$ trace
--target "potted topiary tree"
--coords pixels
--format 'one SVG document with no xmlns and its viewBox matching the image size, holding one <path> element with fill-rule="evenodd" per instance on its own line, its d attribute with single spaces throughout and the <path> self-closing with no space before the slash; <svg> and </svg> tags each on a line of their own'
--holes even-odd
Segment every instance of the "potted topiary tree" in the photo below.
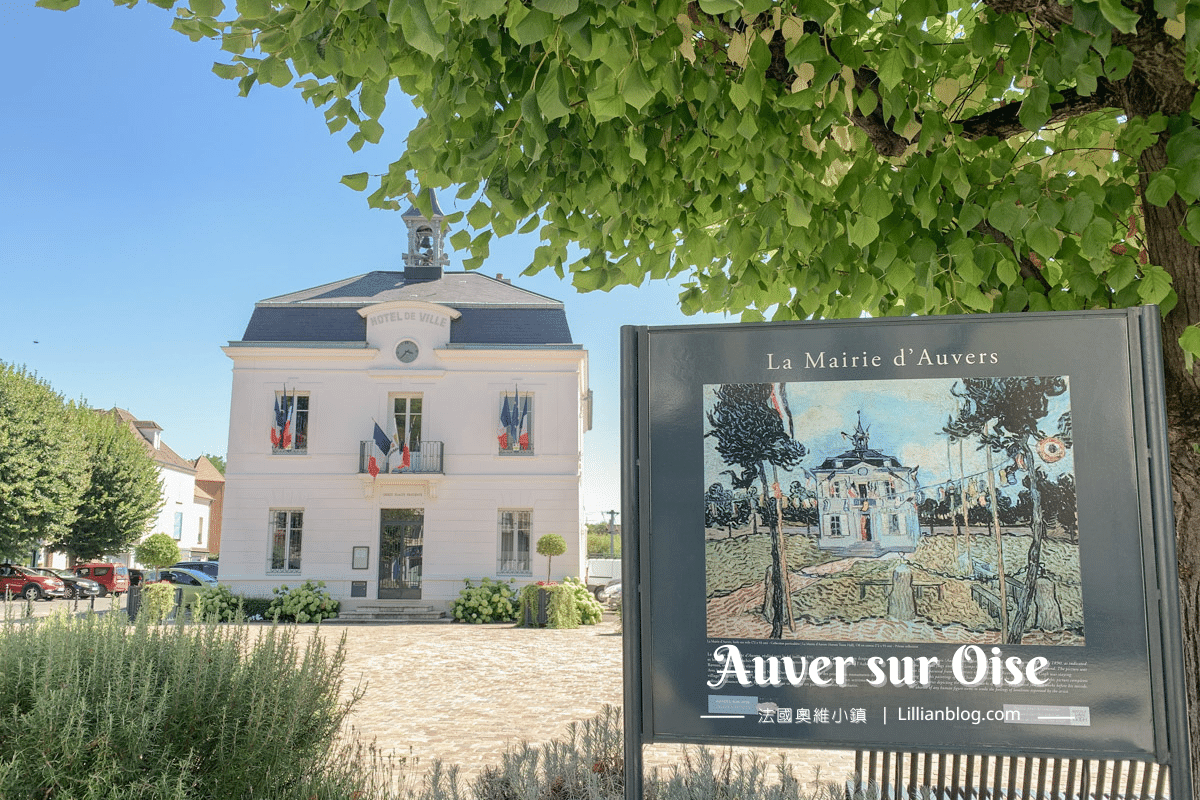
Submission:
<svg viewBox="0 0 1200 800">
<path fill-rule="evenodd" d="M 180 550 L 175 540 L 167 534 L 159 532 L 151 535 L 135 547 L 134 554 L 137 561 L 155 570 L 161 569 L 177 562 L 180 557 Z M 142 590 L 149 589 L 149 585 L 131 588 L 128 604 L 128 612 L 131 619 L 135 619 L 139 612 Z M 154 610 L 152 614 L 160 619 L 166 615 L 166 610 Z"/>
<path fill-rule="evenodd" d="M 563 537 L 557 534 L 546 534 L 539 538 L 536 545 L 536 550 L 538 554 L 547 556 L 548 562 L 548 570 L 546 582 L 550 584 L 550 568 L 552 557 L 563 554 L 567 551 L 567 546 Z"/>
<path fill-rule="evenodd" d="M 179 561 L 180 551 L 177 543 L 172 537 L 165 533 L 155 533 L 148 537 L 135 548 L 135 556 L 138 562 L 155 569 L 162 569 Z"/>
<path fill-rule="evenodd" d="M 548 534 L 540 537 L 536 544 L 536 553 L 548 557 L 546 582 L 540 582 L 536 585 L 528 585 L 521 590 L 520 597 L 519 617 L 521 626 L 545 627 L 548 623 L 548 614 L 553 592 L 561 587 L 551 585 L 551 566 L 553 556 L 565 554 L 567 547 L 564 537 L 556 534 Z"/>
</svg>

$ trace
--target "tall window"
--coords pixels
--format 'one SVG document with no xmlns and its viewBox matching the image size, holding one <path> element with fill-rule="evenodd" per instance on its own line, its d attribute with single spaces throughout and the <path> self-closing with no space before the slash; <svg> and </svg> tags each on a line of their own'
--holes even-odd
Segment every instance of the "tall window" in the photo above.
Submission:
<svg viewBox="0 0 1200 800">
<path fill-rule="evenodd" d="M 421 448 L 422 426 L 422 395 L 402 396 L 393 398 L 394 438 L 394 444 L 395 448 L 402 451 L 406 445 L 411 453 L 419 453 Z"/>
<path fill-rule="evenodd" d="M 889 517 L 889 535 L 896 536 L 901 534 L 899 515 L 891 514 Z"/>
<path fill-rule="evenodd" d="M 294 572 L 300 570 L 303 520 L 303 510 L 295 509 L 286 509 L 270 511 L 271 544 L 270 563 L 270 571 L 283 571 Z"/>
<path fill-rule="evenodd" d="M 306 453 L 309 422 L 309 414 L 310 398 L 308 394 L 302 394 L 290 390 L 276 392 L 271 431 L 271 440 L 274 453 Z"/>
<path fill-rule="evenodd" d="M 534 399 L 532 394 L 515 392 L 501 394 L 498 409 L 498 446 L 500 454 L 531 454 L 534 448 L 533 429 Z"/>
<path fill-rule="evenodd" d="M 182 539 L 183 517 L 183 511 L 175 511 L 174 515 L 173 538 L 178 541 Z"/>
<path fill-rule="evenodd" d="M 531 510 L 501 510 L 499 514 L 500 542 L 500 552 L 498 573 L 528 575 L 531 571 L 530 543 L 531 531 Z"/>
<path fill-rule="evenodd" d="M 199 517 L 198 522 L 198 526 L 196 544 L 203 544 L 203 539 L 204 519 Z"/>
</svg>

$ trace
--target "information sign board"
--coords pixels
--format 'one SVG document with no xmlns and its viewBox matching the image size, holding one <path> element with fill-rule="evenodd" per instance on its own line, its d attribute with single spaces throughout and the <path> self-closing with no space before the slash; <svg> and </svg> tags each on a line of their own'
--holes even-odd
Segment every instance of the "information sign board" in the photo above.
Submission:
<svg viewBox="0 0 1200 800">
<path fill-rule="evenodd" d="M 623 329 L 623 424 L 627 721 L 633 741 L 1015 753 L 1174 761 L 1173 773 L 1187 772 L 1174 545 L 1167 469 L 1157 308 L 1115 311 Z"/>
</svg>

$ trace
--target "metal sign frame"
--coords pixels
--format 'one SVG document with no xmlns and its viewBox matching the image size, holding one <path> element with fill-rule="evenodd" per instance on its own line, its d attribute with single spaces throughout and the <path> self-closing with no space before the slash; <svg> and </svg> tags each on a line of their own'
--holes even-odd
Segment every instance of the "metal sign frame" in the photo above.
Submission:
<svg viewBox="0 0 1200 800">
<path fill-rule="evenodd" d="M 1169 765 L 1172 797 L 1192 796 L 1174 535 L 1166 438 L 1158 309 L 1145 307 L 1116 311 L 622 328 L 622 448 L 626 797 L 642 797 L 642 745 L 656 742 L 1014 755 L 1132 759 Z M 770 399 L 782 421 L 788 395 L 819 404 L 822 390 L 863 401 L 901 403 L 907 394 L 949 381 L 1026 380 L 1025 376 L 1061 376 L 1068 402 L 1067 436 L 1074 436 L 1071 491 L 1078 490 L 1076 552 L 1083 620 L 1055 642 L 977 643 L 978 667 L 984 669 L 985 646 L 1000 660 L 988 677 L 1003 675 L 1015 653 L 1029 682 L 969 684 L 946 667 L 959 650 L 944 642 L 808 638 L 812 634 L 717 636 L 706 624 L 706 554 L 703 511 L 706 477 L 704 438 L 722 385 L 771 385 Z M 969 713 L 931 728 L 919 717 L 859 726 L 779 725 L 775 713 L 786 705 L 831 705 L 850 696 L 862 703 L 860 722 L 885 722 L 888 709 L 951 703 Z M 970 715 L 997 706 L 1027 709 L 1025 721 L 1047 709 L 1068 709 L 1073 722 L 1022 724 L 971 721 Z M 917 685 L 863 670 L 865 662 L 899 663 L 907 656 L 931 663 L 934 676 Z M 971 535 L 964 480 L 955 484 L 969 553 Z M 808 477 L 833 482 L 839 460 L 827 457 L 824 471 L 807 466 Z M 847 456 L 872 452 L 861 420 Z M 778 475 L 772 487 L 763 473 L 763 498 L 773 489 L 780 521 L 785 517 Z M 830 664 L 840 658 L 851 674 L 832 686 Z M 999 570 L 1007 563 L 999 518 L 995 520 Z M 1046 435 L 1044 457 L 1061 456 L 1062 441 Z M 864 522 L 862 542 L 885 539 Z M 994 485 L 981 505 L 1000 506 Z M 1045 574 L 1030 557 L 1035 582 Z M 899 460 L 880 462 L 902 474 Z M 771 596 L 769 568 L 763 603 Z M 919 501 L 915 478 L 909 500 Z M 735 651 L 746 668 L 734 670 Z M 1034 677 L 1051 687 L 1035 689 Z"/>
</svg>

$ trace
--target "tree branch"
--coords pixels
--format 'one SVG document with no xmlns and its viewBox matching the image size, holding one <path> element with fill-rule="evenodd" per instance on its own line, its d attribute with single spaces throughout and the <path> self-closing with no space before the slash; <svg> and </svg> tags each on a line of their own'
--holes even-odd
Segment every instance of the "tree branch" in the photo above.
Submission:
<svg viewBox="0 0 1200 800">
<path fill-rule="evenodd" d="M 976 226 L 975 230 L 993 239 L 1011 251 L 1018 262 L 1019 274 L 1024 278 L 1032 278 L 1038 281 L 1045 291 L 1049 292 L 1052 288 L 1049 282 L 1041 272 L 1040 267 L 1028 256 L 1018 257 L 1011 238 L 993 226 L 985 219 Z"/>
<path fill-rule="evenodd" d="M 882 114 L 882 99 L 878 92 L 879 78 L 875 71 L 865 68 L 860 68 L 854 71 L 855 88 L 859 93 L 870 92 L 876 95 L 876 106 L 870 115 L 863 115 L 856 107 L 851 109 L 850 118 L 851 122 L 864 131 L 879 155 L 885 157 L 900 157 L 912 142 L 894 131 Z"/>
<path fill-rule="evenodd" d="M 957 120 L 953 123 L 962 126 L 962 136 L 970 141 L 989 136 L 994 136 L 1003 140 L 1022 133 L 1028 132 L 1018 119 L 1022 103 L 1010 103 L 975 116 Z M 1063 89 L 1058 93 L 1063 97 L 1060 102 L 1051 104 L 1051 116 L 1046 124 L 1052 124 L 1107 108 L 1115 107 L 1117 99 L 1107 81 L 1101 81 L 1092 95 L 1082 96 L 1074 89 Z"/>
<path fill-rule="evenodd" d="M 1073 19 L 1073 9 L 1061 5 L 1055 0 L 984 0 L 984 4 L 999 14 L 1022 14 L 1028 16 L 1031 22 L 1057 30 L 1071 23 Z"/>
</svg>

